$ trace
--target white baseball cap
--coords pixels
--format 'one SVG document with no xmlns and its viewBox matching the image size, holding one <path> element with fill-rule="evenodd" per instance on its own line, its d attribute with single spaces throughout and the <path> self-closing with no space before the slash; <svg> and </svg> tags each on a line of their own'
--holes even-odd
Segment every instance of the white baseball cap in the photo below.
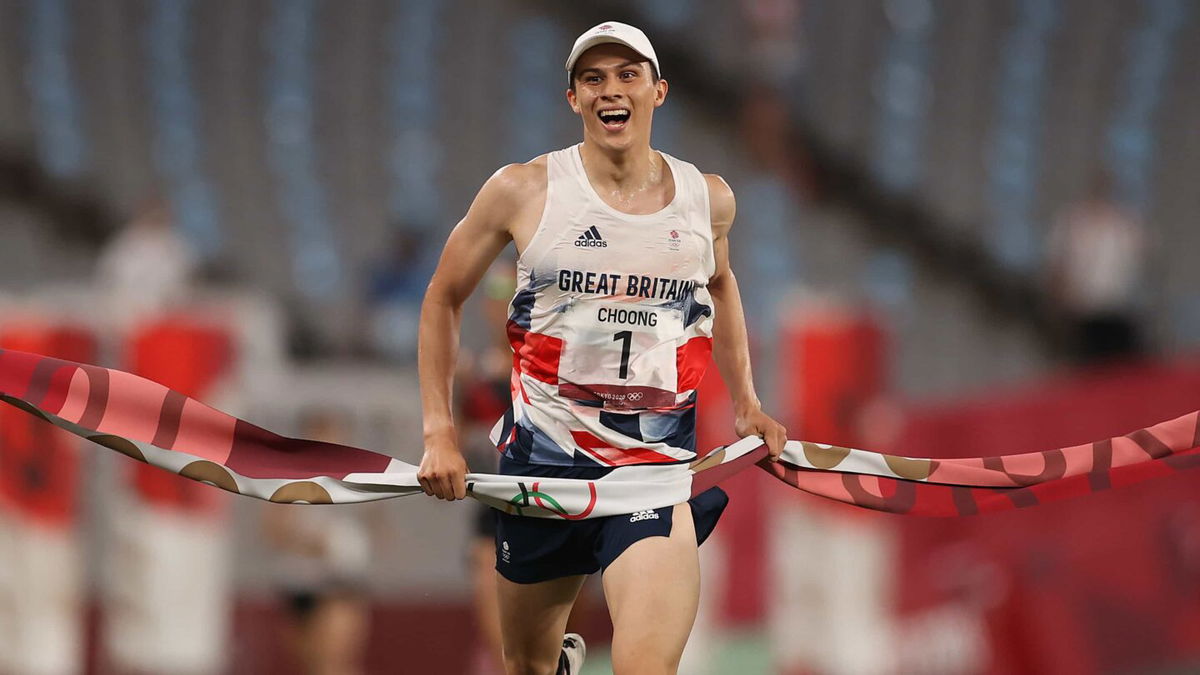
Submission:
<svg viewBox="0 0 1200 675">
<path fill-rule="evenodd" d="M 586 31 L 577 38 L 565 64 L 569 79 L 576 61 L 585 51 L 600 44 L 613 43 L 620 44 L 628 47 L 649 60 L 656 72 L 661 76 L 661 72 L 654 49 L 645 33 L 634 26 L 614 21 L 608 21 L 597 25 Z"/>
</svg>

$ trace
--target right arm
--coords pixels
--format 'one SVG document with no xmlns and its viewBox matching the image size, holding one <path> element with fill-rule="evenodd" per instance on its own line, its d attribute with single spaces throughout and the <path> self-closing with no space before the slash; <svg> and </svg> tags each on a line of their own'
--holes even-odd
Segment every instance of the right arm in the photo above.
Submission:
<svg viewBox="0 0 1200 675">
<path fill-rule="evenodd" d="M 448 500 L 465 498 L 466 463 L 459 448 L 452 414 L 451 393 L 458 348 L 463 305 L 488 268 L 511 239 L 510 224 L 519 211 L 530 181 L 527 165 L 510 165 L 499 170 L 485 183 L 465 216 L 451 232 L 424 297 L 419 325 L 418 369 L 423 415 L 424 455 L 417 475 L 425 494 Z"/>
</svg>

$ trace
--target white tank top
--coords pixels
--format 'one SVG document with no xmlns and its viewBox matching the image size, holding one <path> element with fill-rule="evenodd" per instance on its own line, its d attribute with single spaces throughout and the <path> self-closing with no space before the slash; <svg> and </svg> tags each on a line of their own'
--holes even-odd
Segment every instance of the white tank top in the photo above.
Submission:
<svg viewBox="0 0 1200 675">
<path fill-rule="evenodd" d="M 706 286 L 715 269 L 708 189 L 703 176 L 694 166 L 662 153 L 675 182 L 675 198 L 659 212 L 643 215 L 624 214 L 605 203 L 590 185 L 577 146 L 547 154 L 547 202 L 537 230 L 518 260 L 517 290 L 510 305 L 508 333 L 514 353 L 511 408 L 492 431 L 492 440 L 506 456 L 521 462 L 567 466 L 605 466 L 687 462 L 695 457 L 695 390 L 710 360 L 713 305 Z"/>
</svg>

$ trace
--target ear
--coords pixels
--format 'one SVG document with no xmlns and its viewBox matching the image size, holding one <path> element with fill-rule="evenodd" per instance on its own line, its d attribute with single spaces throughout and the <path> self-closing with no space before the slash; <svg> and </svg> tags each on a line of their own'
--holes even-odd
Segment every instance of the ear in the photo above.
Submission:
<svg viewBox="0 0 1200 675">
<path fill-rule="evenodd" d="M 665 101 L 669 87 L 668 82 L 664 79 L 660 78 L 655 84 L 656 92 L 654 106 L 657 107 L 661 106 Z"/>
<path fill-rule="evenodd" d="M 568 103 L 575 114 L 580 114 L 580 110 L 577 98 L 576 91 L 570 88 L 566 89 L 566 98 Z"/>
</svg>

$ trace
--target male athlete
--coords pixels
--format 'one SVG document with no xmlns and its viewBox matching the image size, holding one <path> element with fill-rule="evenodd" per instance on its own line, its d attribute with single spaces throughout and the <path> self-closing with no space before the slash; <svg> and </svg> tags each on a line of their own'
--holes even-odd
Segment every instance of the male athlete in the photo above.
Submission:
<svg viewBox="0 0 1200 675">
<path fill-rule="evenodd" d="M 583 143 L 498 170 L 483 186 L 469 210 L 450 235 L 424 300 L 420 324 L 419 371 L 422 392 L 425 450 L 418 475 L 425 493 L 449 500 L 466 497 L 465 466 L 451 414 L 451 389 L 463 303 L 509 240 L 518 248 L 518 282 L 506 327 L 514 352 L 512 406 L 492 432 L 501 454 L 501 474 L 596 479 L 622 465 L 659 464 L 668 472 L 695 459 L 695 391 L 711 353 L 734 400 L 738 435 L 762 435 L 774 460 L 784 448 L 785 429 L 762 411 L 753 386 L 742 306 L 728 257 L 728 236 L 736 210 L 733 194 L 724 180 L 650 148 L 652 115 L 669 91 L 651 44 L 640 29 L 609 21 L 580 35 L 567 60 L 569 106 L 583 119 Z M 497 568 L 505 665 L 511 674 L 577 673 L 583 641 L 563 634 L 569 611 L 587 574 L 603 569 L 603 586 L 613 624 L 612 660 L 614 673 L 675 673 L 696 614 L 699 594 L 698 544 L 712 529 L 725 504 L 725 495 L 715 488 L 681 505 L 620 516 L 572 521 L 497 514 Z"/>
</svg>

